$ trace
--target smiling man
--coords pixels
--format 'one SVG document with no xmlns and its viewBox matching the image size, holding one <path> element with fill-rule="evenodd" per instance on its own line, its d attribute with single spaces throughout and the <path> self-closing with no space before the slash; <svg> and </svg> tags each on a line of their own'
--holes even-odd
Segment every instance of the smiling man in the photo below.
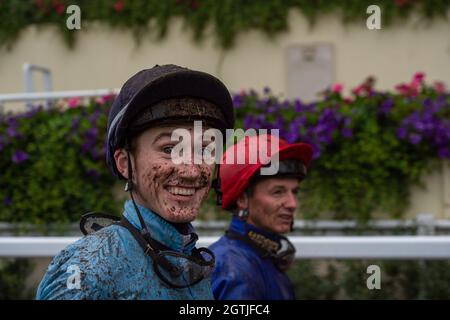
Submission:
<svg viewBox="0 0 450 320">
<path fill-rule="evenodd" d="M 107 146 L 107 163 L 114 175 L 127 181 L 126 188 L 131 198 L 125 202 L 122 219 L 112 224 L 103 222 L 111 218 L 103 214 L 84 215 L 81 226 L 86 236 L 65 249 L 53 259 L 38 289 L 37 299 L 213 299 L 209 276 L 214 264 L 214 256 L 207 248 L 195 248 L 197 237 L 190 222 L 197 217 L 201 203 L 205 200 L 213 179 L 213 164 L 189 162 L 175 165 L 172 159 L 172 150 L 177 143 L 171 140 L 173 130 L 183 129 L 192 134 L 195 121 L 201 121 L 204 128 L 215 128 L 225 132 L 226 128 L 234 128 L 234 119 L 231 98 L 227 89 L 218 79 L 206 73 L 191 70 L 173 65 L 163 65 L 141 71 L 133 76 L 124 84 L 111 109 L 108 121 Z"/>
<path fill-rule="evenodd" d="M 225 152 L 223 163 L 220 168 L 220 174 L 223 197 L 222 208 L 234 214 L 229 228 L 224 236 L 210 246 L 216 257 L 216 264 L 212 277 L 212 286 L 215 298 L 219 300 L 274 300 L 295 298 L 293 287 L 285 272 L 294 260 L 295 249 L 288 239 L 281 235 L 291 231 L 298 203 L 297 196 L 299 182 L 306 177 L 306 169 L 312 157 L 312 147 L 304 143 L 290 144 L 274 135 L 263 135 L 245 137 Z M 267 155 L 270 162 L 258 161 L 251 161 L 251 153 L 255 146 L 259 149 L 264 148 L 263 153 Z M 273 175 L 265 175 L 263 169 L 269 167 L 273 161 L 278 161 L 278 171 Z M 236 154 L 245 154 L 245 163 L 237 164 L 232 160 Z M 266 147 L 270 145 L 278 148 Z"/>
</svg>

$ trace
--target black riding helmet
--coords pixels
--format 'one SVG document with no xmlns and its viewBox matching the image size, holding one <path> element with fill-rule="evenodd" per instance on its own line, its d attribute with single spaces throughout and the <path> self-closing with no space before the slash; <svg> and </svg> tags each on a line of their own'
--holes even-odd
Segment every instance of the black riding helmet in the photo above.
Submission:
<svg viewBox="0 0 450 320">
<path fill-rule="evenodd" d="M 137 129 L 141 131 L 157 123 L 172 122 L 183 120 L 204 120 L 213 127 L 221 130 L 224 137 L 226 128 L 234 128 L 234 117 L 232 101 L 228 90 L 220 80 L 209 74 L 174 65 L 156 65 L 152 68 L 140 71 L 124 83 L 119 94 L 114 101 L 110 111 L 108 120 L 106 157 L 107 165 L 115 176 L 123 179 L 116 166 L 114 158 L 114 151 L 125 146 L 126 142 Z"/>
</svg>

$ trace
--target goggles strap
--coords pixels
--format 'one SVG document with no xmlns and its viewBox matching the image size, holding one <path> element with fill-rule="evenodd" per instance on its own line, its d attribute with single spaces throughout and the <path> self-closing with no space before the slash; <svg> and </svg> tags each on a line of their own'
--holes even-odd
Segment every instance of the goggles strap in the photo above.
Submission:
<svg viewBox="0 0 450 320">
<path fill-rule="evenodd" d="M 225 234 L 228 238 L 233 239 L 240 240 L 249 245 L 257 252 L 260 257 L 264 259 L 268 258 L 272 260 L 277 267 L 282 271 L 288 270 L 286 266 L 284 266 L 285 262 L 285 256 L 288 255 L 295 254 L 295 248 L 292 252 L 288 250 L 279 254 L 273 250 L 270 250 L 262 246 L 255 241 L 248 234 L 242 234 L 232 230 L 228 229 Z M 260 234 L 256 234 L 262 237 L 265 237 Z M 290 243 L 286 237 L 285 240 Z M 275 240 L 268 240 L 272 242 Z M 281 244 L 278 245 L 281 246 Z"/>
</svg>

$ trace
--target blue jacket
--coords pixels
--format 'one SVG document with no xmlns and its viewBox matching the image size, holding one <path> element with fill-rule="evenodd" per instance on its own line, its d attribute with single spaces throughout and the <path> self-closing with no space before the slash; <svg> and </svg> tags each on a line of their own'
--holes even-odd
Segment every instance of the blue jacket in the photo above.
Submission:
<svg viewBox="0 0 450 320">
<path fill-rule="evenodd" d="M 264 259 L 248 244 L 238 239 L 231 239 L 226 236 L 222 236 L 219 240 L 210 246 L 210 250 L 213 251 L 216 257 L 216 264 L 212 276 L 212 288 L 214 296 L 217 300 L 274 300 L 295 299 L 294 289 L 292 284 L 286 274 L 280 271 L 270 259 Z M 265 232 L 251 225 L 246 223 L 237 217 L 233 217 L 229 229 L 244 235 L 249 229 L 276 240 L 276 235 Z"/>
<path fill-rule="evenodd" d="M 180 289 L 174 289 L 167 286 L 155 273 L 152 260 L 144 252 L 130 232 L 122 226 L 112 225 L 84 237 L 70 245 L 55 257 L 49 266 L 45 275 L 38 288 L 36 299 L 48 300 L 53 299 L 213 299 L 209 277 L 191 287 Z M 153 238 L 170 247 L 175 251 L 190 254 L 195 245 L 195 240 L 191 240 L 190 235 L 181 235 L 174 226 L 144 207 L 138 205 L 146 225 Z M 131 201 L 125 201 L 124 215 L 134 226 L 140 229 L 139 220 Z M 78 287 L 75 272 L 79 275 Z M 189 223 L 189 228 L 192 232 L 194 228 Z"/>
</svg>

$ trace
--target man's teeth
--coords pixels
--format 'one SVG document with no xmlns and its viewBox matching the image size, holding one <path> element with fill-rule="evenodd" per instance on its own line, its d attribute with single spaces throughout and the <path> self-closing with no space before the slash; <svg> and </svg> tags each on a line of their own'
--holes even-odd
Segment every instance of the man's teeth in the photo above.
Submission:
<svg viewBox="0 0 450 320">
<path fill-rule="evenodd" d="M 178 195 L 182 195 L 189 196 L 194 194 L 195 193 L 195 189 L 194 188 L 190 188 L 172 187 L 168 187 L 167 189 L 171 194 Z"/>
</svg>

